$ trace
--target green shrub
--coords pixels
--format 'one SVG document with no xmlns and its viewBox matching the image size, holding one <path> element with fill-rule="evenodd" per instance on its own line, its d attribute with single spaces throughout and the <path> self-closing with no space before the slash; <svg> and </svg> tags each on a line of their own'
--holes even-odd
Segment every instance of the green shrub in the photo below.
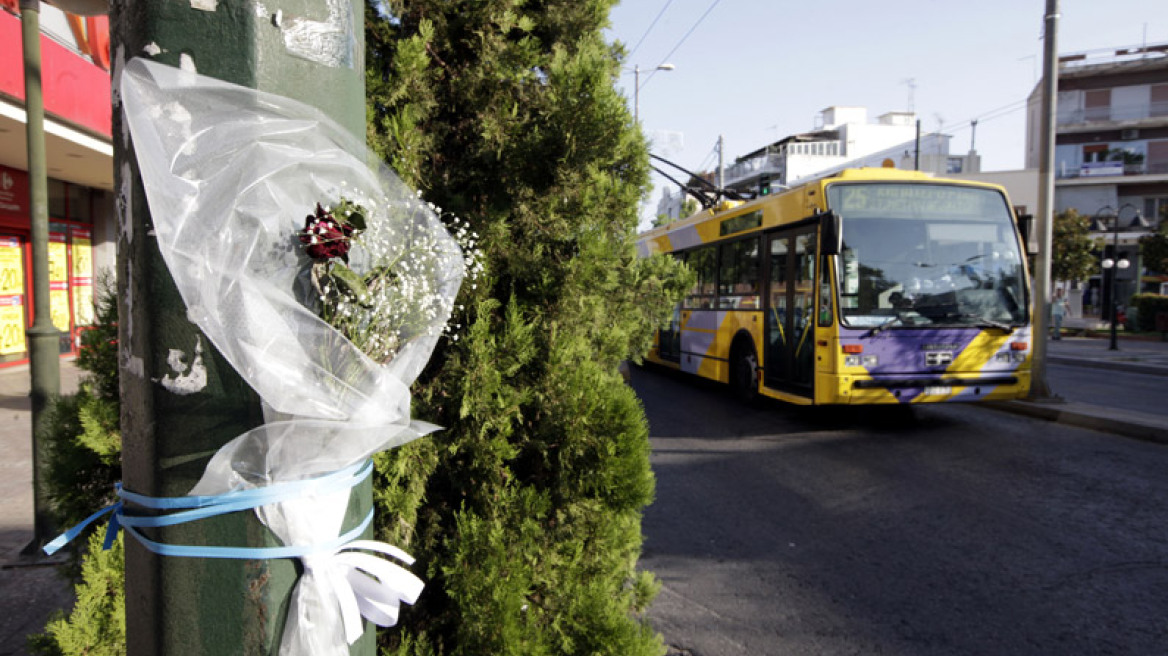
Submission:
<svg viewBox="0 0 1168 656">
<path fill-rule="evenodd" d="M 32 653 L 42 656 L 122 656 L 126 651 L 124 581 L 125 576 L 123 538 L 119 537 L 107 552 L 102 547 L 105 532 L 103 524 L 88 537 L 86 554 L 81 569 L 81 580 L 75 589 L 77 597 L 72 611 L 67 614 L 59 610 L 47 623 L 44 634 L 28 636 L 28 647 Z"/>
<path fill-rule="evenodd" d="M 119 427 L 120 404 L 118 391 L 116 291 L 111 276 L 100 276 L 98 282 L 95 326 L 83 333 L 76 365 L 84 372 L 76 395 L 56 398 L 49 406 L 45 430 L 38 437 L 46 452 L 45 473 L 47 494 L 54 517 L 60 526 L 72 526 L 96 510 L 115 501 L 114 485 L 121 477 L 121 441 Z"/>
<path fill-rule="evenodd" d="M 384 653 L 410 656 L 585 654 L 652 656 L 665 650 L 643 615 L 656 588 L 652 576 L 635 569 L 642 545 L 641 514 L 654 495 L 647 422 L 638 400 L 617 372 L 622 359 L 637 359 L 686 286 L 684 268 L 670 257 L 639 259 L 633 254 L 639 204 L 649 180 L 647 144 L 616 85 L 622 55 L 602 34 L 615 0 L 552 0 L 536 3 L 451 3 L 444 0 L 369 1 L 366 15 L 368 143 L 428 200 L 469 222 L 479 236 L 485 274 L 460 294 L 459 341 L 442 343 L 415 389 L 415 413 L 445 430 L 378 457 L 378 536 L 409 549 L 428 584 L 417 605 L 404 609 L 400 625 L 379 635 Z"/>
<path fill-rule="evenodd" d="M 1168 296 L 1152 294 L 1138 294 L 1132 298 L 1132 303 L 1137 309 L 1137 331 L 1148 332 L 1156 330 L 1156 313 L 1168 313 Z"/>
<path fill-rule="evenodd" d="M 46 453 L 44 474 L 48 499 L 56 521 L 63 527 L 71 527 L 95 511 L 116 501 L 114 485 L 121 477 L 117 348 L 117 319 L 116 290 L 111 276 L 100 276 L 98 282 L 95 326 L 82 334 L 82 344 L 75 364 L 84 372 L 77 395 L 58 397 L 48 407 L 44 430 L 38 437 Z M 124 564 L 121 537 L 110 551 L 102 551 L 105 530 L 91 530 L 86 549 L 72 551 L 73 559 L 61 572 L 75 581 L 76 602 L 71 614 L 58 613 L 46 626 L 45 633 L 28 637 L 31 651 L 47 656 L 111 656 L 125 653 Z"/>
</svg>

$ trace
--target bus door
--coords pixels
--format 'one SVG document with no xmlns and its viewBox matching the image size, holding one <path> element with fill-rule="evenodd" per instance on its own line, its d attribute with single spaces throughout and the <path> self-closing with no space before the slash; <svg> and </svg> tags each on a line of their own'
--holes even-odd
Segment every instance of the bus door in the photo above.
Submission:
<svg viewBox="0 0 1168 656">
<path fill-rule="evenodd" d="M 814 366 L 814 292 L 816 277 L 816 224 L 811 224 L 768 234 L 766 243 L 768 282 L 765 298 L 764 379 L 766 386 L 812 397 Z"/>
<path fill-rule="evenodd" d="M 668 324 L 659 330 L 658 354 L 660 358 L 674 362 L 680 362 L 681 324 L 681 312 L 682 304 L 678 303 L 674 309 Z"/>
</svg>

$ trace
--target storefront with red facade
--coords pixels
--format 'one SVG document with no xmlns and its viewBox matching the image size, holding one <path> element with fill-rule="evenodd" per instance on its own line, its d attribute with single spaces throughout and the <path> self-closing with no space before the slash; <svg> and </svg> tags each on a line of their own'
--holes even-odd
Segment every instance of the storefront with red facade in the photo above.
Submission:
<svg viewBox="0 0 1168 656">
<path fill-rule="evenodd" d="M 80 332 L 94 321 L 94 276 L 93 247 L 95 210 L 102 205 L 100 191 L 50 178 L 49 185 L 50 236 L 48 245 L 50 314 L 53 325 L 61 332 L 61 353 L 75 352 Z M 28 357 L 25 330 L 32 323 L 34 308 L 28 212 L 27 173 L 0 166 L 0 367 L 26 361 Z"/>
<path fill-rule="evenodd" d="M 86 21 L 42 4 L 42 35 L 41 39 L 49 225 L 48 262 L 50 319 L 60 333 L 61 354 L 75 353 L 80 335 L 94 320 L 95 273 L 113 267 L 114 249 L 112 186 L 112 159 L 108 57 L 108 27 L 104 21 Z M 31 213 L 26 156 L 23 67 L 19 10 L 15 3 L 1 3 L 0 8 L 0 368 L 28 362 L 26 331 L 34 319 L 33 277 L 30 235 Z"/>
</svg>

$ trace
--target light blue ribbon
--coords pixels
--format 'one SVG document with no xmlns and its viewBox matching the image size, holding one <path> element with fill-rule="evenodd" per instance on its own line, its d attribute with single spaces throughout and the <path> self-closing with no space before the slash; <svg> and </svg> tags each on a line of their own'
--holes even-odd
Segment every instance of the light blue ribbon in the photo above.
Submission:
<svg viewBox="0 0 1168 656">
<path fill-rule="evenodd" d="M 159 555 L 181 557 L 248 559 L 292 558 L 333 551 L 357 539 L 372 522 L 372 509 L 357 527 L 329 542 L 306 545 L 295 545 L 280 547 L 242 547 L 171 545 L 148 539 L 137 529 L 171 526 L 302 497 L 306 490 L 323 495 L 355 487 L 371 475 L 373 467 L 371 459 L 321 477 L 272 485 L 211 496 L 152 497 L 124 490 L 119 482 L 115 487 L 121 500 L 94 513 L 43 547 L 45 553 L 51 555 L 77 536 L 92 523 L 107 514 L 112 513 L 102 547 L 107 550 L 112 546 L 118 531 L 122 527 L 149 550 Z M 126 514 L 126 502 L 150 509 L 176 512 L 154 516 Z"/>
</svg>

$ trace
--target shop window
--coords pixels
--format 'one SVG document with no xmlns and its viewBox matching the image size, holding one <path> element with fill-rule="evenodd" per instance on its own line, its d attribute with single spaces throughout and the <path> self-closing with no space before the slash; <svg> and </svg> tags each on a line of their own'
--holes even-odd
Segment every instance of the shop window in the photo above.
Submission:
<svg viewBox="0 0 1168 656">
<path fill-rule="evenodd" d="M 68 214 L 66 218 L 75 221 L 90 223 L 92 222 L 92 201 L 93 191 L 89 188 L 77 185 L 67 184 L 68 198 Z"/>
<path fill-rule="evenodd" d="M 50 217 L 58 219 L 63 219 L 67 217 L 68 195 L 67 184 L 61 180 L 49 179 L 47 183 L 48 205 L 48 212 Z"/>
</svg>

